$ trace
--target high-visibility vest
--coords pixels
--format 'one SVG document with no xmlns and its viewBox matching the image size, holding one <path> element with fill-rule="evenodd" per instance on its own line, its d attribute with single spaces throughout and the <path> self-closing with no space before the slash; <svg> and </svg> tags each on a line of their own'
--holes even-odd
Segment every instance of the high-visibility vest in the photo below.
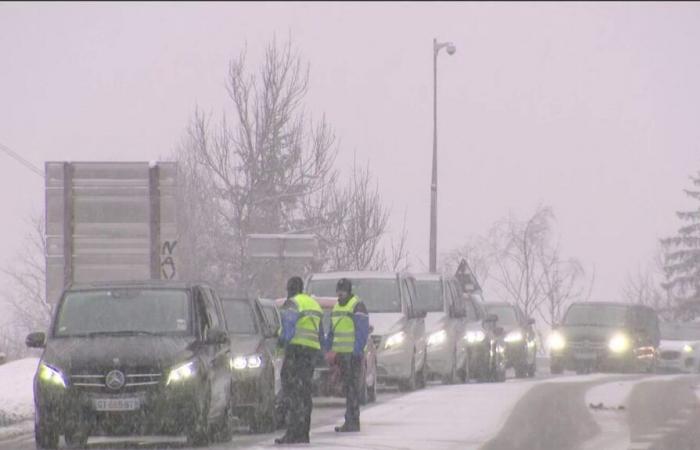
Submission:
<svg viewBox="0 0 700 450">
<path fill-rule="evenodd" d="M 337 302 L 331 313 L 333 337 L 332 351 L 339 353 L 350 353 L 354 351 L 355 337 L 354 310 L 359 301 L 354 295 L 344 306 Z"/>
<path fill-rule="evenodd" d="M 292 299 L 297 307 L 299 315 L 296 325 L 295 334 L 290 343 L 320 350 L 319 330 L 321 321 L 323 316 L 323 312 L 319 304 L 311 296 L 304 294 L 298 294 Z"/>
</svg>

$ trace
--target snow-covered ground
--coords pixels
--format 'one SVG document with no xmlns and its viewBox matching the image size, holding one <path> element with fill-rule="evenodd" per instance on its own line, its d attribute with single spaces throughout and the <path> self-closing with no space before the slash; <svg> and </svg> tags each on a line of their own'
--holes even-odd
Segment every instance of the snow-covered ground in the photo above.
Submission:
<svg viewBox="0 0 700 450">
<path fill-rule="evenodd" d="M 324 426 L 312 430 L 312 447 L 354 449 L 401 448 L 460 449 L 477 448 L 499 432 L 516 403 L 528 390 L 537 385 L 538 381 L 511 380 L 505 383 L 435 386 L 368 409 L 362 413 L 362 434 L 336 434 L 331 426 Z"/>
<path fill-rule="evenodd" d="M 9 426 L 0 427 L 0 438 L 25 431 L 26 427 L 22 422 L 32 421 L 34 412 L 33 403 L 33 378 L 38 362 L 38 358 L 27 358 L 0 365 L 0 425 L 12 424 Z"/>
</svg>

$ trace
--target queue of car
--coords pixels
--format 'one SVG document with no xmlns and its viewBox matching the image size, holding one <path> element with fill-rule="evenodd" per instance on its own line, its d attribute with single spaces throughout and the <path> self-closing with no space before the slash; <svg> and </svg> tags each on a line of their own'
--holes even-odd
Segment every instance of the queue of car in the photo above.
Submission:
<svg viewBox="0 0 700 450">
<path fill-rule="evenodd" d="M 281 320 L 279 309 L 286 299 L 261 299 L 236 296 L 220 298 L 213 288 L 201 283 L 147 281 L 72 286 L 63 293 L 47 333 L 31 333 L 27 338 L 27 346 L 44 349 L 35 379 L 36 437 L 39 448 L 55 448 L 61 435 L 69 445 L 83 446 L 89 436 L 123 434 L 183 434 L 192 445 L 231 440 L 234 417 L 248 425 L 252 432 L 269 432 L 285 424 L 286 416 L 285 396 L 279 381 L 283 355 L 277 343 Z M 323 324 L 330 328 L 330 313 L 336 302 L 335 288 L 338 278 L 352 279 L 354 293 L 364 302 L 370 315 L 370 338 L 364 352 L 360 390 L 362 403 L 375 402 L 378 384 L 397 385 L 402 392 L 422 388 L 429 379 L 447 383 L 505 381 L 507 368 L 513 368 L 517 377 L 533 377 L 537 369 L 538 342 L 533 320 L 512 304 L 487 302 L 472 275 L 411 274 L 399 272 L 335 272 L 313 274 L 306 279 L 307 292 L 316 298 L 324 311 Z M 608 370 L 633 371 L 666 370 L 700 372 L 700 324 L 661 323 L 652 308 L 622 303 L 573 303 L 549 337 L 550 372 Z M 314 393 L 323 396 L 342 396 L 340 372 L 332 354 L 319 354 L 314 377 Z"/>
</svg>

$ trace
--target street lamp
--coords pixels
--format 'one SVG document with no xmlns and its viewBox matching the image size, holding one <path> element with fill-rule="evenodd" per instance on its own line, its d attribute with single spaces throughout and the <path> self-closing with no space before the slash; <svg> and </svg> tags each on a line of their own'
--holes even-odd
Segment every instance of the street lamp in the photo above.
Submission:
<svg viewBox="0 0 700 450">
<path fill-rule="evenodd" d="M 436 272 L 437 232 L 437 57 L 441 49 L 445 47 L 448 54 L 452 55 L 456 52 L 456 48 L 453 43 L 449 42 L 440 43 L 434 38 L 433 45 L 434 81 L 434 122 L 433 145 L 432 173 L 431 184 L 431 205 L 430 228 L 430 241 L 429 270 L 432 274 Z"/>
</svg>

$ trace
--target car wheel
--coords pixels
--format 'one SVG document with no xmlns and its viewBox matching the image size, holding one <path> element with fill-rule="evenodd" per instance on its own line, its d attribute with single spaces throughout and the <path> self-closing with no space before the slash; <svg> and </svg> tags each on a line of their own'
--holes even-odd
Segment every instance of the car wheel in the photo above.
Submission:
<svg viewBox="0 0 700 450">
<path fill-rule="evenodd" d="M 40 418 L 43 414 L 35 414 L 35 440 L 37 448 L 42 449 L 54 449 L 58 448 L 59 440 L 59 433 L 57 427 Z"/>
<path fill-rule="evenodd" d="M 417 381 L 416 380 L 417 376 L 415 368 L 415 354 L 414 354 L 411 361 L 410 372 L 409 378 L 405 380 L 399 381 L 398 387 L 401 392 L 405 392 L 414 391 L 417 385 Z"/>
<path fill-rule="evenodd" d="M 193 421 L 187 433 L 187 443 L 191 446 L 206 446 L 209 442 L 209 420 L 208 422 L 209 409 L 208 394 L 206 399 L 200 397 L 195 405 L 193 413 Z"/>
</svg>

